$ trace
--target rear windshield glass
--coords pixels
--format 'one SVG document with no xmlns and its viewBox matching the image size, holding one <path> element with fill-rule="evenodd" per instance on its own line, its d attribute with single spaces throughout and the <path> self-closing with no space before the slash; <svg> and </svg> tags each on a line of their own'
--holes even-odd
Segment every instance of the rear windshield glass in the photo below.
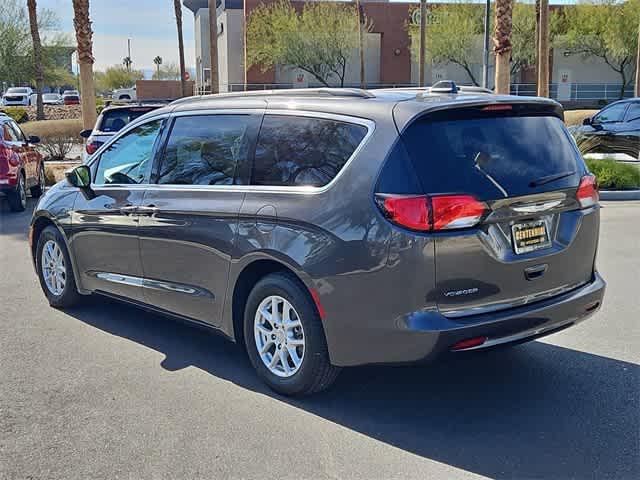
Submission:
<svg viewBox="0 0 640 480">
<path fill-rule="evenodd" d="M 104 132 L 117 132 L 133 120 L 154 109 L 152 108 L 138 108 L 134 109 L 119 109 L 109 110 L 102 113 L 100 124 L 98 125 L 97 130 Z"/>
<path fill-rule="evenodd" d="M 501 116 L 493 117 L 432 121 L 420 120 L 411 125 L 404 134 L 403 138 L 418 177 L 426 193 L 471 193 L 484 200 L 501 198 L 505 196 L 517 196 L 577 186 L 585 169 L 582 161 L 561 120 L 550 116 Z"/>
</svg>

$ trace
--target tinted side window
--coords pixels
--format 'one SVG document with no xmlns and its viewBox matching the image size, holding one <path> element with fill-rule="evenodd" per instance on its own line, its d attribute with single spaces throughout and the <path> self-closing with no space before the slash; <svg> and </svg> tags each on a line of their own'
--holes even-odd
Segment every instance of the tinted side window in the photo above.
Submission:
<svg viewBox="0 0 640 480">
<path fill-rule="evenodd" d="M 295 116 L 265 115 L 256 149 L 254 169 L 251 183 L 255 185 L 290 186 L 323 186 L 329 183 L 342 168 L 366 135 L 367 130 L 364 126 L 335 120 Z"/>
<path fill-rule="evenodd" d="M 162 120 L 157 120 L 142 125 L 125 134 L 114 142 L 101 154 L 95 178 L 95 184 L 101 185 L 106 184 L 135 184 L 148 183 L 152 161 L 154 144 L 161 130 Z"/>
<path fill-rule="evenodd" d="M 637 103 L 631 103 L 627 112 L 625 116 L 625 121 L 631 121 L 636 120 L 640 118 L 640 103 L 635 102 Z"/>
<path fill-rule="evenodd" d="M 600 123 L 617 122 L 622 121 L 623 116 L 628 105 L 627 103 L 620 103 L 606 108 L 596 115 L 592 120 L 596 123 Z"/>
<path fill-rule="evenodd" d="M 168 141 L 158 178 L 158 184 L 217 185 L 229 185 L 234 183 L 234 173 L 239 162 L 246 162 L 249 156 L 251 140 L 260 117 L 252 115 L 221 115 L 179 117 L 176 119 Z"/>
</svg>

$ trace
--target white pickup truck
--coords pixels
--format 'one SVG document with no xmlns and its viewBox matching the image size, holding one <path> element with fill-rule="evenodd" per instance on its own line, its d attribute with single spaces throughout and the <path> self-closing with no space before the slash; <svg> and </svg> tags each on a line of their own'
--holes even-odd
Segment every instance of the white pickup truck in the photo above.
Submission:
<svg viewBox="0 0 640 480">
<path fill-rule="evenodd" d="M 112 97 L 113 101 L 118 102 L 134 101 L 138 99 L 137 98 L 136 86 L 129 88 L 117 89 L 112 92 Z"/>
</svg>

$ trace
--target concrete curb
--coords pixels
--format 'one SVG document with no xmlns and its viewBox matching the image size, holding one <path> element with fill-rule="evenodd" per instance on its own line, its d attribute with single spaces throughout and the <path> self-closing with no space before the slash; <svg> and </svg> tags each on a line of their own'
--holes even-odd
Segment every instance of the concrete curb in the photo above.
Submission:
<svg viewBox="0 0 640 480">
<path fill-rule="evenodd" d="M 635 190 L 624 190 L 616 191 L 604 190 L 600 190 L 599 193 L 600 200 L 611 201 L 619 201 L 640 200 L 640 188 Z"/>
</svg>

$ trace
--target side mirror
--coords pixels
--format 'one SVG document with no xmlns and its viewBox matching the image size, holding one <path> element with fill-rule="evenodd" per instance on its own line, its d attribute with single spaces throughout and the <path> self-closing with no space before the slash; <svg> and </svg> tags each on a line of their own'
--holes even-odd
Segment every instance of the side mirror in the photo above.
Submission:
<svg viewBox="0 0 640 480">
<path fill-rule="evenodd" d="M 86 139 L 89 138 L 92 133 L 92 129 L 85 129 L 80 132 L 79 136 Z"/>
<path fill-rule="evenodd" d="M 69 184 L 75 187 L 85 190 L 89 190 L 91 183 L 91 173 L 90 168 L 86 165 L 80 165 L 64 173 Z"/>
<path fill-rule="evenodd" d="M 36 144 L 40 142 L 40 137 L 33 135 L 32 135 L 28 137 L 28 142 L 31 144 Z"/>
<path fill-rule="evenodd" d="M 592 119 L 589 117 L 588 117 L 584 119 L 582 123 L 584 126 L 588 126 L 592 125 Z"/>
</svg>

